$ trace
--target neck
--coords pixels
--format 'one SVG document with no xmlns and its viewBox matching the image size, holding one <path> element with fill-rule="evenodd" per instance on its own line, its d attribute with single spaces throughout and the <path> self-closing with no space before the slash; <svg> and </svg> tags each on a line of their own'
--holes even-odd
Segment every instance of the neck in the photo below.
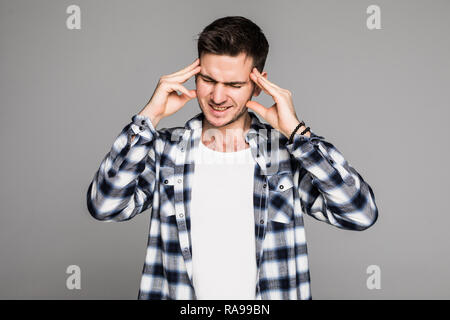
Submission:
<svg viewBox="0 0 450 320">
<path fill-rule="evenodd" d="M 251 127 L 251 118 L 247 110 L 246 112 L 236 120 L 224 126 L 216 127 L 212 125 L 204 118 L 202 124 L 202 140 L 203 144 L 213 150 L 224 152 L 233 152 L 242 150 L 248 148 L 249 144 L 245 140 L 245 135 Z"/>
</svg>

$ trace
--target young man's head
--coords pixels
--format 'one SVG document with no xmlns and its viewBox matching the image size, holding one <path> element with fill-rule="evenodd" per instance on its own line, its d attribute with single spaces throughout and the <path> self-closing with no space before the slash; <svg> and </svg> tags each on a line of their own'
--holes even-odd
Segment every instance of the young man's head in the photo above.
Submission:
<svg viewBox="0 0 450 320">
<path fill-rule="evenodd" d="M 269 48 L 268 41 L 258 26 L 246 18 L 238 16 L 231 16 L 218 19 L 206 26 L 199 36 L 198 41 L 198 55 L 200 59 L 201 70 L 195 77 L 197 97 L 200 106 L 209 124 L 215 127 L 222 127 L 243 118 L 247 112 L 246 103 L 254 96 L 258 96 L 261 90 L 250 78 L 250 74 L 254 66 L 267 78 L 267 74 L 262 72 L 264 67 Z M 227 108 L 223 111 L 216 110 L 212 107 Z"/>
</svg>

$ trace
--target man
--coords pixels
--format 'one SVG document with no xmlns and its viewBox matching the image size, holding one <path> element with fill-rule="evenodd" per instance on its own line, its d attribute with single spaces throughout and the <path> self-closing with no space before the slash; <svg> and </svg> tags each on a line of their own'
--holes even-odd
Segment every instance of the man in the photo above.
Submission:
<svg viewBox="0 0 450 320">
<path fill-rule="evenodd" d="M 315 134 L 297 117 L 290 92 L 269 81 L 263 69 L 269 46 L 260 28 L 248 19 L 241 17 L 226 17 L 214 21 L 202 31 L 198 40 L 198 59 L 184 69 L 161 78 L 149 102 L 122 131 L 103 160 L 88 189 L 87 202 L 90 213 L 96 219 L 106 221 L 126 221 L 151 207 L 151 215 L 148 246 L 138 299 L 311 299 L 307 251 L 303 221 L 303 213 L 342 229 L 365 230 L 376 222 L 378 213 L 372 189 L 334 146 L 323 137 Z M 197 98 L 201 111 L 182 127 L 155 129 L 160 120 L 175 113 L 193 98 Z M 199 160 L 201 154 L 209 154 L 219 159 L 237 159 L 237 154 L 248 160 L 242 164 L 231 161 L 231 168 L 217 161 L 209 165 Z M 262 91 L 271 96 L 276 103 L 267 109 L 251 99 Z M 196 90 L 188 90 L 182 84 L 195 75 Z M 261 122 L 248 108 L 260 115 L 268 124 Z"/>
</svg>

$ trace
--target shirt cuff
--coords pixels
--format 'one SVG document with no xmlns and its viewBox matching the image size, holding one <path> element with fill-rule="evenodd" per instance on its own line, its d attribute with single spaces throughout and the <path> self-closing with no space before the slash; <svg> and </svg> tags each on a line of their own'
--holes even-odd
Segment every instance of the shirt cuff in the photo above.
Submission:
<svg viewBox="0 0 450 320">
<path fill-rule="evenodd" d="M 286 147 L 290 153 L 296 157 L 303 157 L 307 155 L 314 150 L 314 147 L 321 141 L 325 140 L 324 136 L 320 136 L 310 131 L 310 137 L 304 136 L 306 135 L 295 134 L 292 143 L 286 143 Z"/>
<path fill-rule="evenodd" d="M 313 174 L 312 178 L 315 180 L 328 179 L 338 173 L 341 179 L 349 186 L 355 185 L 355 181 L 351 173 L 347 162 L 339 151 L 330 143 L 326 141 L 324 137 L 315 134 L 311 132 L 311 136 L 309 137 L 302 135 L 295 135 L 292 143 L 285 145 L 288 150 L 296 159 L 300 161 L 305 169 Z M 325 146 L 329 144 L 329 148 Z"/>
<path fill-rule="evenodd" d="M 148 117 L 143 115 L 136 114 L 131 117 L 132 123 L 130 129 L 128 133 L 128 137 L 130 140 L 133 135 L 136 135 L 136 137 L 132 143 L 132 145 L 136 144 L 138 140 L 144 142 L 144 143 L 152 140 L 159 135 L 157 131 Z"/>
</svg>

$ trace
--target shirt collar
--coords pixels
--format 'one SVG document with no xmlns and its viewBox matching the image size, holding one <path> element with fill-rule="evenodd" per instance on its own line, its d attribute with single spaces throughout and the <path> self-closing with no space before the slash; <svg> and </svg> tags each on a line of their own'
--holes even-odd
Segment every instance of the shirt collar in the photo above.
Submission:
<svg viewBox="0 0 450 320">
<path fill-rule="evenodd" d="M 251 123 L 250 128 L 245 137 L 246 142 L 247 142 L 257 136 L 267 140 L 267 128 L 265 124 L 260 121 L 256 115 L 252 112 L 248 112 L 251 118 Z M 185 128 L 189 130 L 196 130 L 202 128 L 202 122 L 204 118 L 203 111 L 190 119 L 185 123 Z"/>
</svg>

